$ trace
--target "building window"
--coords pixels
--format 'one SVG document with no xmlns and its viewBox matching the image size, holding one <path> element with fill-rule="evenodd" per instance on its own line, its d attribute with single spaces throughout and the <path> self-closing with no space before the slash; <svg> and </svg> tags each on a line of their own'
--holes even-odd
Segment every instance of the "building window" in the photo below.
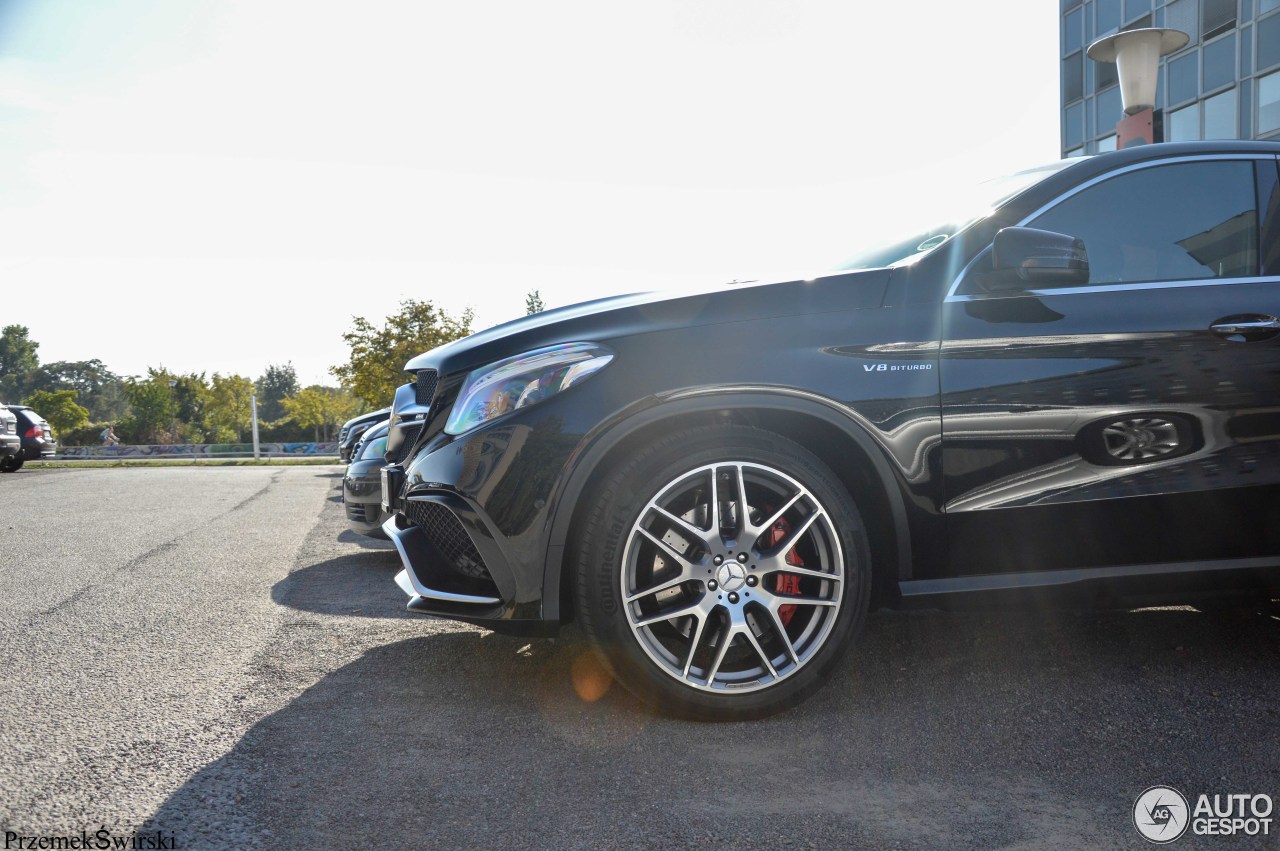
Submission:
<svg viewBox="0 0 1280 851">
<path fill-rule="evenodd" d="M 1200 107 L 1197 102 L 1191 105 L 1173 112 L 1168 115 L 1166 138 L 1169 142 L 1192 141 L 1200 139 Z"/>
<path fill-rule="evenodd" d="M 1204 126 L 1203 139 L 1236 139 L 1237 118 L 1236 114 L 1237 94 L 1236 89 L 1231 89 L 1208 99 L 1203 102 Z"/>
<path fill-rule="evenodd" d="M 1168 63 L 1168 76 L 1167 103 L 1172 106 L 1196 98 L 1198 94 L 1198 53 L 1194 51 Z"/>
<path fill-rule="evenodd" d="M 1260 15 L 1264 13 L 1275 9 L 1280 8 L 1280 0 L 1259 0 L 1259 7 L 1258 14 Z"/>
<path fill-rule="evenodd" d="M 1115 86 L 1118 82 L 1118 64 L 1111 62 L 1095 63 L 1096 76 L 1095 91 L 1103 89 L 1109 86 Z"/>
<path fill-rule="evenodd" d="M 1264 77 L 1259 78 L 1257 82 L 1258 100 L 1258 108 L 1257 131 L 1259 135 L 1269 133 L 1280 129 L 1280 72 L 1276 72 Z"/>
<path fill-rule="evenodd" d="M 1204 46 L 1202 53 L 1202 66 L 1203 82 L 1202 91 L 1212 91 L 1235 81 L 1235 50 L 1236 40 L 1233 34 Z"/>
<path fill-rule="evenodd" d="M 1122 101 L 1118 85 L 1099 93 L 1096 99 L 1096 126 L 1100 132 L 1109 131 L 1123 116 Z"/>
<path fill-rule="evenodd" d="M 1117 150 L 1117 136 L 1114 134 L 1100 138 L 1097 142 L 1097 153 L 1103 153 Z"/>
<path fill-rule="evenodd" d="M 1120 28 L 1121 8 L 1120 0 L 1098 0 L 1095 4 L 1096 24 L 1096 32 L 1100 37 Z"/>
<path fill-rule="evenodd" d="M 1152 8 L 1152 4 L 1151 0 L 1124 0 L 1124 21 L 1132 21 L 1136 18 L 1150 13 Z"/>
<path fill-rule="evenodd" d="M 1083 9 L 1077 8 L 1065 16 L 1063 27 L 1063 54 L 1067 55 L 1083 49 Z"/>
<path fill-rule="evenodd" d="M 1083 121 L 1084 107 L 1083 103 L 1077 103 L 1067 108 L 1066 113 L 1064 147 L 1069 148 L 1080 145 L 1083 140 Z"/>
<path fill-rule="evenodd" d="M 1257 41 L 1256 56 L 1256 66 L 1260 71 L 1280 62 L 1280 15 L 1275 15 L 1259 20 L 1255 28 Z"/>
<path fill-rule="evenodd" d="M 1179 29 L 1187 33 L 1190 37 L 1190 44 L 1194 45 L 1199 41 L 1197 8 L 1195 0 L 1174 0 L 1166 6 L 1165 27 Z"/>
<path fill-rule="evenodd" d="M 1062 66 L 1063 96 L 1064 102 L 1068 103 L 1083 97 L 1083 70 L 1082 53 L 1077 53 L 1064 60 Z"/>
<path fill-rule="evenodd" d="M 1139 29 L 1143 29 L 1152 27 L 1152 18 L 1150 14 L 1148 14 L 1132 22 L 1125 25 L 1122 29 L 1124 31 Z"/>
<path fill-rule="evenodd" d="M 1236 0 L 1201 0 L 1201 29 L 1202 37 L 1207 39 L 1227 31 L 1236 25 Z"/>
</svg>

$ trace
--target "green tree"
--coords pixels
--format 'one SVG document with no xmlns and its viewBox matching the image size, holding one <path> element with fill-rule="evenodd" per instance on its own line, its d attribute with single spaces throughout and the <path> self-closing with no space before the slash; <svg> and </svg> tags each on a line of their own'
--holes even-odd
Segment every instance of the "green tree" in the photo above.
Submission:
<svg viewBox="0 0 1280 851">
<path fill-rule="evenodd" d="M 204 407 L 204 418 L 206 437 L 210 442 L 227 443 L 243 442 L 242 437 L 250 429 L 251 415 L 251 398 L 254 393 L 254 383 L 247 378 L 237 375 L 224 376 L 214 372 L 208 391 Z"/>
<path fill-rule="evenodd" d="M 126 392 L 129 404 L 129 412 L 120 423 L 117 433 L 125 444 L 157 444 L 165 442 L 169 436 L 171 421 L 175 409 L 171 401 L 173 396 L 165 379 L 154 373 L 146 379 L 134 377 L 127 379 Z"/>
<path fill-rule="evenodd" d="M 545 305 L 537 288 L 529 292 L 526 297 L 526 315 L 532 315 L 545 311 Z"/>
<path fill-rule="evenodd" d="M 71 389 L 50 391 L 37 390 L 28 395 L 23 403 L 29 406 L 46 419 L 54 430 L 56 436 L 83 426 L 89 422 L 89 411 L 76 403 L 77 391 Z"/>
<path fill-rule="evenodd" d="M 14 402 L 28 394 L 40 363 L 36 354 L 39 344 L 30 339 L 28 327 L 20 325 L 10 325 L 4 327 L 0 335 L 0 403 L 7 401 Z"/>
<path fill-rule="evenodd" d="M 265 422 L 277 421 L 286 415 L 281 401 L 286 397 L 298 392 L 299 385 L 295 369 L 289 361 L 284 366 L 268 365 L 264 373 L 255 383 L 258 405 L 259 419 Z"/>
<path fill-rule="evenodd" d="M 112 372 L 97 358 L 85 361 L 61 361 L 40 365 L 30 389 L 50 391 L 69 389 L 77 391 L 77 402 L 88 409 L 91 417 L 99 421 L 115 422 L 127 413 L 128 405 L 124 379 Z"/>
<path fill-rule="evenodd" d="M 317 442 L 330 439 L 340 425 L 356 413 L 357 401 L 348 390 L 312 385 L 282 400 L 282 405 L 288 416 L 300 427 L 313 430 Z"/>
<path fill-rule="evenodd" d="M 340 382 L 371 407 L 380 408 L 390 404 L 396 387 L 405 382 L 404 364 L 411 358 L 437 347 L 470 334 L 473 314 L 469 308 L 459 317 L 453 317 L 431 304 L 410 299 L 402 302 L 400 312 L 388 317 L 381 327 L 377 327 L 362 317 L 354 317 L 352 330 L 343 334 L 343 338 L 351 348 L 348 363 L 331 368 L 331 372 Z"/>
</svg>

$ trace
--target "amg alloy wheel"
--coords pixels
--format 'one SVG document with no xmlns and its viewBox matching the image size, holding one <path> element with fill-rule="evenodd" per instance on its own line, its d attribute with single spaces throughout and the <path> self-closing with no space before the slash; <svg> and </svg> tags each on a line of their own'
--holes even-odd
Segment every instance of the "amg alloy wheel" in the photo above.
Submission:
<svg viewBox="0 0 1280 851">
<path fill-rule="evenodd" d="M 666 439 L 617 472 L 601 497 L 588 530 L 588 554 L 578 586 L 584 627 L 604 651 L 622 682 L 642 697 L 680 714 L 703 718 L 756 717 L 788 707 L 818 685 L 862 619 L 868 600 L 866 541 L 856 509 L 829 469 L 806 450 L 780 437 L 752 429 L 737 427 L 698 430 Z"/>
</svg>

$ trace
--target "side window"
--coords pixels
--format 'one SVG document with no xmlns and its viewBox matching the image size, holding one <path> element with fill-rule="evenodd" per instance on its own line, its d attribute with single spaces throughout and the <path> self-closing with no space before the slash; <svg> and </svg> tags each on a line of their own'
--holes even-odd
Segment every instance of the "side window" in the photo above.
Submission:
<svg viewBox="0 0 1280 851">
<path fill-rule="evenodd" d="M 1084 240 L 1089 259 L 1091 284 L 1256 276 L 1258 272 L 1258 229 L 1253 162 L 1240 160 L 1173 164 L 1136 170 L 1109 179 L 1073 195 L 1029 223 L 1032 227 L 1068 234 Z"/>
</svg>

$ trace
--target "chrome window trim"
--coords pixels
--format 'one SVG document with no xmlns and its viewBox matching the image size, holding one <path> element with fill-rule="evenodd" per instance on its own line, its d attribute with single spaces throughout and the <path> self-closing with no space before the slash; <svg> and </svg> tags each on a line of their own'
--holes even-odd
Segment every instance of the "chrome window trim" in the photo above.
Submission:
<svg viewBox="0 0 1280 851">
<path fill-rule="evenodd" d="M 1193 154 L 1134 163 L 1097 176 L 1056 197 L 1011 226 L 1024 227 L 1046 212 L 1086 189 L 1124 174 L 1141 169 L 1193 162 L 1232 161 L 1276 162 L 1277 156 L 1261 153 L 1235 153 L 1231 154 Z M 1021 291 L 1012 297 L 1111 291 L 1137 289 L 1164 289 L 1177 287 L 1219 285 L 1274 280 L 1263 276 L 1251 276 L 1244 278 L 1221 279 L 1215 278 L 1126 283 L 1064 288 L 1053 288 Z M 957 295 L 957 290 L 974 265 L 988 250 L 989 246 L 977 253 L 964 267 L 951 284 L 943 303 L 975 301 L 1011 297 L 1009 294 Z"/>
<path fill-rule="evenodd" d="M 1198 279 L 1180 279 L 1164 281 L 1111 284 L 1092 286 L 1070 287 L 1020 290 L 1016 294 L 984 295 L 956 295 L 948 298 L 946 302 L 955 303 L 989 300 L 995 298 L 1022 297 L 1046 297 L 1056 295 L 1064 295 L 1154 289 L 1161 289 L 1249 284 L 1280 283 L 1280 276 L 1252 276 L 1248 277 Z"/>
</svg>

